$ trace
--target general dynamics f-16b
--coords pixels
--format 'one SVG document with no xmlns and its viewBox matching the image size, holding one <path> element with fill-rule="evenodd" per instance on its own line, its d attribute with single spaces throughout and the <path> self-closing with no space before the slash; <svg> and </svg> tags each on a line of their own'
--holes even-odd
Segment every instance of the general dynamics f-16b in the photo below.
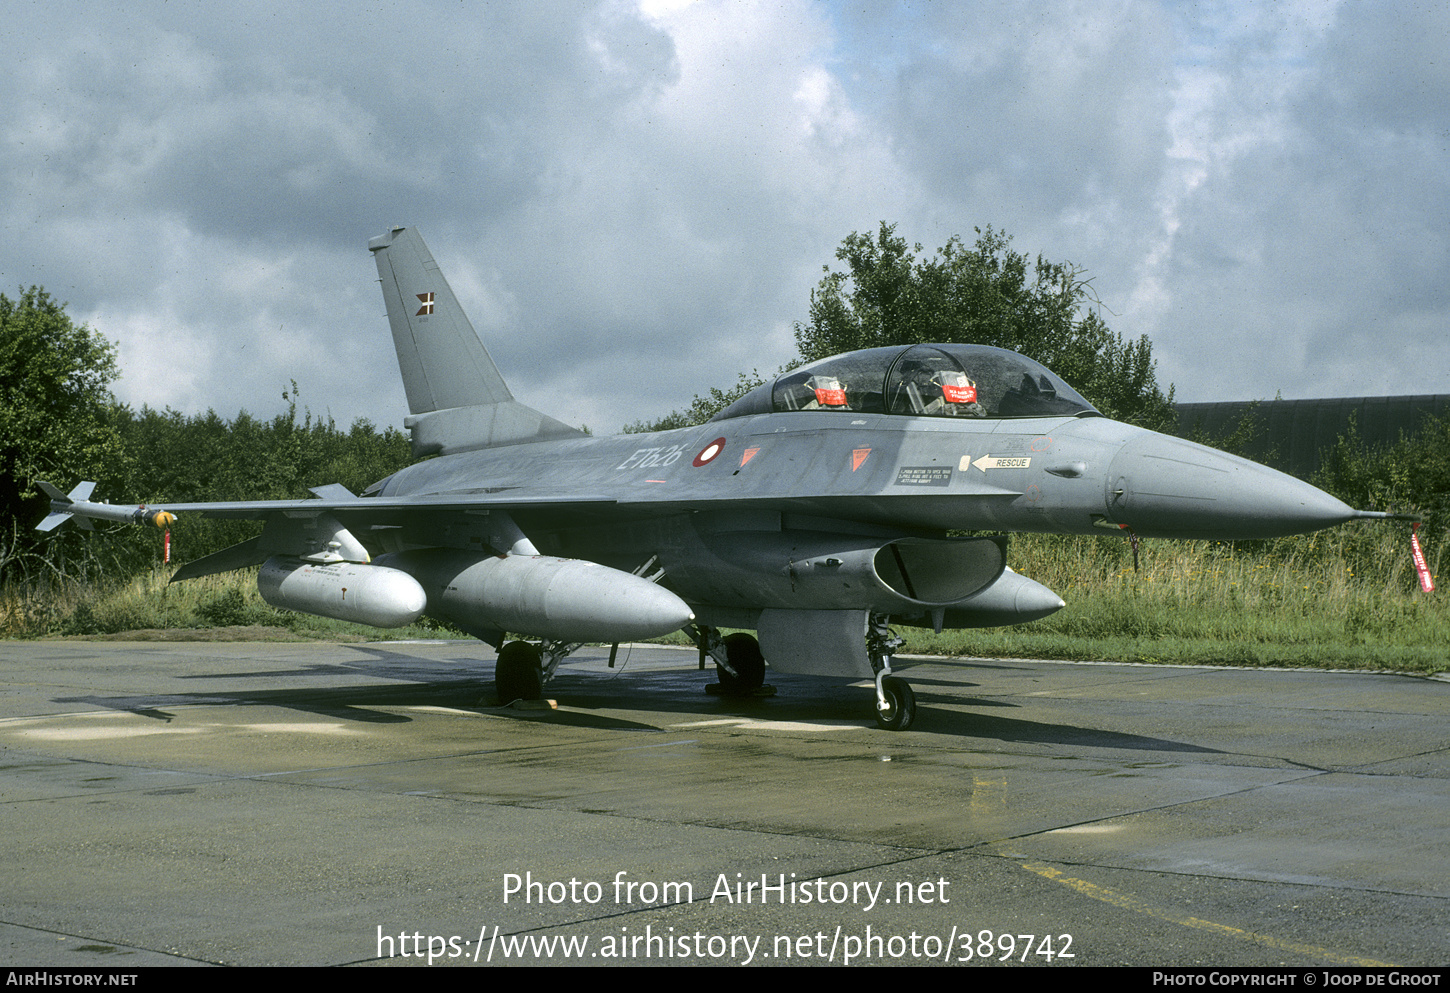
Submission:
<svg viewBox="0 0 1450 993">
<path fill-rule="evenodd" d="M 875 681 L 877 721 L 888 729 L 905 729 L 916 715 L 914 692 L 890 667 L 900 641 L 890 624 L 954 628 L 1012 624 L 1043 617 L 1064 606 L 1055 593 L 1006 567 L 1004 537 L 951 537 L 961 531 L 1091 534 L 1124 527 L 1143 537 L 1242 539 L 1296 534 L 1379 514 L 1357 510 L 1297 479 L 1219 451 L 1109 419 L 1047 368 L 1019 354 L 981 345 L 933 344 L 875 348 L 816 361 L 761 385 L 699 427 L 597 439 L 515 401 L 416 229 L 397 228 L 371 241 L 411 414 L 406 420 L 417 462 L 355 495 L 338 485 L 316 487 L 314 499 L 124 507 L 89 501 L 93 484 L 83 483 L 67 495 L 45 484 L 54 511 L 39 526 L 48 531 L 69 517 L 164 523 L 184 513 L 265 521 L 258 537 L 181 566 L 173 582 L 259 564 L 260 594 L 272 606 L 384 627 L 407 625 L 424 614 L 450 623 L 498 648 L 495 678 L 500 702 L 538 697 L 560 662 L 584 642 L 615 643 L 685 631 L 715 660 L 721 690 L 748 694 L 761 687 L 765 670 Z"/>
</svg>

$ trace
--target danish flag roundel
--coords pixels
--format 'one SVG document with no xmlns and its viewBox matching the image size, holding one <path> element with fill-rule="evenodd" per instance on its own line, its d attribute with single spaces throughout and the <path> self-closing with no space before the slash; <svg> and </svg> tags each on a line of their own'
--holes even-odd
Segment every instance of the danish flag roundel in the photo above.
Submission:
<svg viewBox="0 0 1450 993">
<path fill-rule="evenodd" d="M 726 441 L 725 437 L 720 437 L 711 442 L 700 451 L 694 459 L 692 464 L 696 467 L 704 466 L 713 460 L 723 451 Z"/>
</svg>

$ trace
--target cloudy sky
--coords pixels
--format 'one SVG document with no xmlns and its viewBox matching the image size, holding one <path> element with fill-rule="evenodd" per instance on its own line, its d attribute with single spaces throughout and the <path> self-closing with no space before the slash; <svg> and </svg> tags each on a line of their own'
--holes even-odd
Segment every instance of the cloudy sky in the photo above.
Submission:
<svg viewBox="0 0 1450 993">
<path fill-rule="evenodd" d="M 195 412 L 276 414 L 290 379 L 313 413 L 399 425 L 406 410 L 367 240 L 397 223 L 419 227 L 519 399 L 601 434 L 668 411 L 747 369 L 773 370 L 795 353 L 791 328 L 842 238 L 888 220 L 929 251 L 987 224 L 1012 233 L 1016 249 L 1086 267 L 1114 331 L 1152 339 L 1162 381 L 1186 400 L 1450 393 L 1450 7 L 1442 3 L 1058 2 L 860 3 L 627 0 L 569 3 L 2 2 L 0 22 L 0 291 L 40 283 L 119 347 L 122 401 Z"/>
</svg>

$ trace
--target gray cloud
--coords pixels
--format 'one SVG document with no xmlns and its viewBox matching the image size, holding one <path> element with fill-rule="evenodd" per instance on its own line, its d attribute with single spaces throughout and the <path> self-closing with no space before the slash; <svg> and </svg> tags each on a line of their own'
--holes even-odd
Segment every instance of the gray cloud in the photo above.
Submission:
<svg viewBox="0 0 1450 993">
<path fill-rule="evenodd" d="M 930 248 L 989 223 L 1015 234 L 1017 248 L 1086 265 L 1118 331 L 1152 336 L 1163 374 L 1186 398 L 1450 391 L 1444 354 L 1450 125 L 1444 12 L 1403 6 L 1118 3 L 844 6 L 797 0 L 766 4 L 601 1 L 563 5 L 30 4 L 9 19 L 0 124 L 0 286 L 43 284 L 120 346 L 126 402 L 272 414 L 292 377 L 313 411 L 397 424 L 405 410 L 365 241 L 394 223 L 419 225 L 521 399 L 600 431 L 666 411 L 752 367 L 771 371 L 793 352 L 790 327 L 843 236 L 886 219 Z"/>
</svg>

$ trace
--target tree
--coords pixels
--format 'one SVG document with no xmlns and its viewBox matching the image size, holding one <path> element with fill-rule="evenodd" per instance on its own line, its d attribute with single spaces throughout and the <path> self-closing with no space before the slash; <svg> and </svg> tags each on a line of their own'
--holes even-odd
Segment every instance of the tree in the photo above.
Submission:
<svg viewBox="0 0 1450 993">
<path fill-rule="evenodd" d="M 1361 436 L 1353 416 L 1347 431 L 1326 452 L 1314 482 L 1352 506 L 1373 509 L 1422 514 L 1426 531 L 1440 537 L 1450 528 L 1450 416 L 1425 416 L 1417 433 L 1403 435 L 1391 445 L 1369 445 Z"/>
<path fill-rule="evenodd" d="M 114 345 L 88 327 L 75 324 L 43 289 L 33 286 L 14 301 L 0 293 L 0 513 L 0 579 L 30 579 L 44 573 L 83 577 L 91 567 L 104 562 L 106 575 L 125 576 L 156 561 L 161 545 L 156 531 L 123 525 L 87 535 L 72 526 L 43 535 L 32 530 L 49 506 L 33 484 L 42 478 L 66 491 L 82 479 L 97 481 L 97 500 L 190 502 L 232 499 L 305 498 L 308 486 L 337 482 L 356 492 L 410 463 L 411 453 L 406 433 L 390 428 L 381 433 L 363 419 L 345 433 L 330 420 L 299 412 L 297 383 L 282 392 L 288 411 L 266 422 L 241 412 L 229 423 L 213 411 L 189 418 L 175 411 L 133 410 L 116 403 L 109 389 L 117 374 Z M 256 522 L 207 519 L 191 515 L 177 534 L 180 559 L 193 558 L 255 534 Z"/>
<path fill-rule="evenodd" d="M 195 416 L 143 407 L 138 413 L 119 407 L 115 420 L 129 458 L 127 475 L 106 487 L 105 494 L 119 501 L 206 502 L 216 500 L 306 499 L 309 487 L 325 483 L 341 484 L 356 494 L 411 462 L 411 447 L 406 433 L 393 428 L 378 433 L 371 422 L 360 418 L 345 432 L 329 418 L 318 418 L 298 406 L 300 394 L 295 381 L 282 394 L 288 410 L 266 422 L 241 411 L 230 423 L 211 410 Z M 184 515 L 174 530 L 173 553 L 176 561 L 189 561 L 257 534 L 259 522 Z M 127 529 L 141 536 L 139 548 L 155 548 L 154 536 L 145 529 Z M 144 556 L 135 555 L 133 562 L 145 562 Z"/>
<path fill-rule="evenodd" d="M 989 344 L 1025 354 L 1054 370 L 1108 416 L 1162 430 L 1172 423 L 1172 390 L 1165 396 L 1159 388 L 1148 338 L 1127 342 L 1108 328 L 1092 305 L 1096 302 L 1084 270 L 1069 262 L 1050 262 L 1039 255 L 1029 274 L 1029 258 L 1010 248 L 1010 236 L 988 227 L 970 248 L 954 235 L 934 258 L 918 260 L 921 244 L 910 250 L 893 225 L 882 221 L 876 237 L 852 232 L 835 254 L 847 271 L 830 270 L 812 293 L 809 320 L 794 327 L 803 362 L 868 347 L 933 342 Z"/>
<path fill-rule="evenodd" d="M 65 304 L 55 301 L 43 288 L 32 286 L 15 301 L 0 293 L 0 511 L 5 530 L 0 536 L 0 574 L 29 573 L 40 561 L 41 544 L 31 529 L 47 509 L 33 482 L 41 478 L 67 489 L 82 478 L 94 479 L 116 474 L 126 458 L 109 417 L 114 403 L 109 387 L 117 374 L 113 344 L 85 325 L 76 325 L 65 312 Z"/>
</svg>

